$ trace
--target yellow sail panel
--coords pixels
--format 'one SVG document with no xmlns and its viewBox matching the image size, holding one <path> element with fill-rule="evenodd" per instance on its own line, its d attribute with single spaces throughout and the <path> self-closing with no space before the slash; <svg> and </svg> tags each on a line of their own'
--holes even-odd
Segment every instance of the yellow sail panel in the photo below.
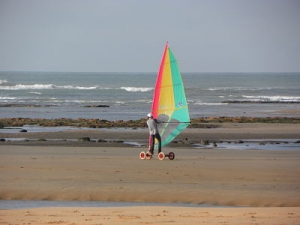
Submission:
<svg viewBox="0 0 300 225">
<path fill-rule="evenodd" d="M 169 55 L 169 51 L 167 51 L 165 62 L 164 70 L 163 72 L 164 76 L 162 78 L 160 94 L 160 100 L 158 108 L 158 114 L 168 114 L 170 117 L 174 109 L 174 103 L 173 86 L 171 72 Z"/>
</svg>

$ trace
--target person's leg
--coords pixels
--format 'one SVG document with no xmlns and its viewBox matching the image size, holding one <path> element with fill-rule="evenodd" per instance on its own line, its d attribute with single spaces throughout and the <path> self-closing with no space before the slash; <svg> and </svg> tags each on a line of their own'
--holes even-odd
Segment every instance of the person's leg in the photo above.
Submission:
<svg viewBox="0 0 300 225">
<path fill-rule="evenodd" d="M 152 137 L 153 136 L 149 135 L 148 146 L 148 151 L 151 151 L 152 141 Z"/>
<path fill-rule="evenodd" d="M 154 155 L 154 149 L 155 139 L 155 135 L 151 135 L 151 140 L 152 138 L 151 143 L 150 151 L 152 155 L 153 153 Z"/>
<path fill-rule="evenodd" d="M 158 141 L 158 153 L 162 152 L 161 151 L 161 138 L 160 134 L 156 134 L 155 136 Z"/>
</svg>

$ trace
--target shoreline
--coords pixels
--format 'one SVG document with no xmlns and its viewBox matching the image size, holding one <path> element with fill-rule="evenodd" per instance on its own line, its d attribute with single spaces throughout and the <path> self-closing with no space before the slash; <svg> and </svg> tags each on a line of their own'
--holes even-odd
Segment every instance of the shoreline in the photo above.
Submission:
<svg viewBox="0 0 300 225">
<path fill-rule="evenodd" d="M 100 208 L 123 207 L 150 207 L 154 206 L 159 207 L 159 206 L 166 207 L 178 207 L 199 208 L 240 208 L 245 206 L 228 206 L 203 204 L 189 203 L 180 202 L 172 203 L 147 202 L 136 202 L 104 201 L 87 201 L 81 200 L 83 201 L 69 200 L 0 200 L 0 210 L 10 210 L 23 209 L 46 208 L 73 207 L 81 208 L 85 207 L 94 208 Z"/>
<path fill-rule="evenodd" d="M 0 129 L 0 145 L 48 146 L 64 146 L 109 147 L 138 147 L 142 148 L 147 146 L 148 138 L 148 128 L 93 128 L 71 127 L 40 127 L 33 125 L 25 127 L 14 127 L 11 129 Z M 282 124 L 272 123 L 210 123 L 211 128 L 187 128 L 172 141 L 168 146 L 175 148 L 186 148 L 207 147 L 211 148 L 214 145 L 221 147 L 227 143 L 229 150 L 231 145 L 235 144 L 234 149 L 238 146 L 242 148 L 254 141 L 258 147 L 266 147 L 267 144 L 275 146 L 286 146 L 290 144 L 300 145 L 300 123 L 293 124 L 287 123 Z M 25 133 L 20 131 L 26 130 Z"/>
</svg>

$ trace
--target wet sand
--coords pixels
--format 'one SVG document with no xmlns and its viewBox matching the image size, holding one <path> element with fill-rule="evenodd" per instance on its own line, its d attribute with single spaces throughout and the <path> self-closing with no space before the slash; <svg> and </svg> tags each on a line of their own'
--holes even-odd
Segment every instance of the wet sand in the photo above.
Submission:
<svg viewBox="0 0 300 225">
<path fill-rule="evenodd" d="M 173 151 L 177 155 L 174 161 L 169 160 L 159 161 L 156 156 L 149 160 L 139 160 L 139 153 L 142 148 L 106 147 L 68 147 L 54 146 L 50 147 L 28 146 L 1 146 L 0 199 L 65 200 L 124 201 L 149 202 L 182 202 L 201 203 L 230 206 L 300 206 L 300 169 L 299 165 L 300 157 L 300 151 L 242 150 L 202 149 L 176 148 L 165 148 L 164 152 Z"/>
<path fill-rule="evenodd" d="M 22 129 L 12 129 L 16 132 L 5 132 L 5 129 L 0 132 L 0 138 L 4 139 L 15 138 L 20 138 L 27 139 L 27 141 L 12 142 L 0 142 L 3 145 L 26 145 L 47 146 L 52 145 L 65 146 L 110 147 L 127 147 L 123 142 L 137 142 L 146 145 L 148 141 L 148 132 L 147 128 L 120 128 L 88 129 L 81 128 L 75 129 L 70 130 L 64 130 L 56 132 L 18 132 Z M 175 139 L 180 145 L 171 143 L 169 146 L 176 147 L 192 147 L 188 144 L 199 144 L 203 140 L 207 140 L 211 142 L 228 140 L 235 141 L 253 139 L 264 141 L 264 140 L 289 139 L 300 139 L 300 124 L 252 123 L 222 123 L 218 124 L 210 124 L 212 127 L 217 126 L 217 128 L 207 128 L 203 129 L 199 128 L 194 128 L 186 129 Z M 83 137 L 88 137 L 94 142 L 77 142 L 77 139 Z M 96 140 L 100 140 L 101 141 L 95 144 Z M 46 142 L 42 140 L 51 140 Z M 55 127 L 56 131 L 59 128 Z M 74 140 L 69 142 L 68 140 Z"/>
<path fill-rule="evenodd" d="M 165 152 L 173 151 L 176 155 L 175 160 L 158 160 L 156 155 L 150 160 L 139 160 L 139 152 L 147 149 L 142 147 L 135 147 L 113 143 L 105 146 L 100 143 L 87 143 L 76 145 L 78 143 L 49 145 L 49 141 L 41 142 L 36 141 L 23 144 L 17 144 L 5 142 L 0 144 L 0 199 L 37 200 L 60 200 L 134 202 L 151 202 L 208 204 L 215 206 L 225 206 L 229 208 L 199 207 L 154 206 L 136 207 L 82 208 L 38 208 L 7 210 L 0 210 L 0 224 L 117 224 L 121 222 L 126 224 L 248 224 L 300 224 L 300 150 L 260 150 L 252 149 L 248 150 L 220 149 L 197 149 L 184 144 L 164 148 Z M 298 124 L 271 124 L 267 125 L 257 124 L 228 124 L 221 128 L 211 129 L 188 129 L 181 135 L 181 139 L 197 140 L 201 139 L 220 140 L 227 139 L 236 140 L 248 138 L 299 138 L 300 130 Z M 104 139 L 110 139 L 133 140 L 137 136 L 140 141 L 147 140 L 142 136 L 148 133 L 144 130 L 134 130 L 130 132 L 119 131 L 101 132 Z M 92 138 L 99 138 L 99 131 L 95 132 L 83 133 L 79 131 L 41 134 L 16 134 L 27 136 L 41 135 L 45 138 L 56 135 L 61 138 L 85 136 L 89 134 Z M 4 137 L 9 134 L 0 134 Z"/>
</svg>

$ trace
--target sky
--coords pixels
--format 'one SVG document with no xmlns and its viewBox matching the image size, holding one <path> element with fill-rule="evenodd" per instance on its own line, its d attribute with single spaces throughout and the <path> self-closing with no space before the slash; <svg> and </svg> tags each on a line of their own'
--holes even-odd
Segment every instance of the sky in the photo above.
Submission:
<svg viewBox="0 0 300 225">
<path fill-rule="evenodd" d="M 181 72 L 300 72 L 300 0 L 144 0 L 0 0 L 0 71 L 47 71 L 70 72 L 154 72 L 158 70 L 165 44 L 168 42 L 171 49 L 177 58 Z"/>
</svg>

